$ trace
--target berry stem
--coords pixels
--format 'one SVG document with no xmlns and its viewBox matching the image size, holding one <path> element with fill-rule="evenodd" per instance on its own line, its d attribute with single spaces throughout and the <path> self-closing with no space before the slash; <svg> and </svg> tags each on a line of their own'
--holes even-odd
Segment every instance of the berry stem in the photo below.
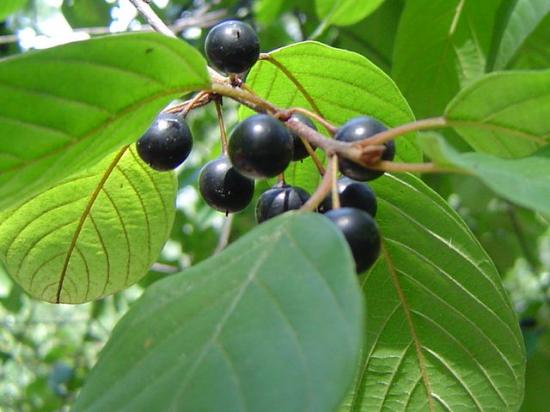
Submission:
<svg viewBox="0 0 550 412">
<path fill-rule="evenodd" d="M 315 191 L 307 201 L 300 209 L 304 211 L 315 211 L 322 202 L 331 191 L 333 176 L 333 162 L 329 161 L 327 165 L 326 171 L 321 182 Z"/>
<path fill-rule="evenodd" d="M 448 167 L 436 165 L 437 164 L 431 162 L 427 163 L 402 163 L 390 161 L 380 161 L 374 164 L 368 164 L 370 169 L 388 172 L 395 172 L 402 173 L 406 172 L 421 173 L 456 173 L 469 175 L 470 173 L 462 169 L 450 166 Z"/>
<path fill-rule="evenodd" d="M 340 203 L 340 199 L 338 191 L 337 183 L 338 175 L 337 177 L 338 171 L 338 155 L 333 155 L 329 161 L 331 162 L 331 169 L 332 174 L 331 179 L 331 183 L 332 209 L 338 209 L 341 207 Z"/>
<path fill-rule="evenodd" d="M 320 175 L 323 176 L 325 173 L 325 169 L 322 163 L 309 142 L 304 138 L 300 135 L 299 137 L 316 167 L 317 168 Z"/>
<path fill-rule="evenodd" d="M 220 130 L 220 136 L 222 148 L 222 152 L 225 156 L 227 153 L 227 147 L 228 145 L 226 132 L 221 104 L 222 104 L 222 97 L 218 96 L 215 100 L 215 104 L 218 122 Z"/>
<path fill-rule="evenodd" d="M 336 134 L 337 128 L 321 116 L 304 108 L 294 107 L 287 110 L 290 116 L 294 113 L 300 113 L 304 115 L 313 119 L 318 122 L 332 135 Z"/>
<path fill-rule="evenodd" d="M 148 2 L 141 0 L 129 0 L 132 4 L 138 11 L 147 21 L 152 28 L 156 31 L 169 37 L 177 37 L 173 31 L 166 25 L 154 11 L 151 7 Z"/>
<path fill-rule="evenodd" d="M 365 147 L 369 145 L 381 145 L 395 138 L 411 132 L 430 129 L 444 128 L 450 126 L 444 117 L 436 117 L 416 121 L 393 128 L 387 130 L 376 134 L 369 138 L 355 143 L 358 147 Z"/>
<path fill-rule="evenodd" d="M 207 105 L 212 99 L 212 94 L 208 92 L 199 92 L 192 98 L 187 100 L 182 103 L 173 106 L 162 111 L 168 113 L 177 113 L 181 112 L 184 113 L 184 116 L 191 110 Z"/>
</svg>

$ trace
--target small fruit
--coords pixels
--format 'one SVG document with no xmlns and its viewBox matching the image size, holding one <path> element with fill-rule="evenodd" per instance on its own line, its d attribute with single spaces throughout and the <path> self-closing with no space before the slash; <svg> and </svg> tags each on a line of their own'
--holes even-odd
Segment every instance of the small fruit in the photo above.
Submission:
<svg viewBox="0 0 550 412">
<path fill-rule="evenodd" d="M 344 207 L 345 208 L 333 209 L 323 215 L 330 219 L 339 229 L 343 234 L 349 245 L 356 264 L 356 269 L 357 273 L 363 272 L 372 266 L 380 253 L 381 243 L 379 231 L 376 223 L 372 217 L 367 213 L 360 209 Z"/>
<path fill-rule="evenodd" d="M 246 71 L 258 60 L 260 51 L 259 41 L 257 35 L 251 26 L 243 22 L 235 20 L 230 20 L 218 24 L 211 29 L 208 34 L 205 41 L 205 53 L 211 63 L 218 69 L 226 73 L 233 73 L 238 74 Z"/>
<path fill-rule="evenodd" d="M 202 196 L 207 203 L 214 208 L 225 213 L 242 211 L 249 204 L 252 199 L 254 191 L 254 181 L 248 178 L 243 176 L 235 170 L 226 156 L 222 156 L 217 159 L 210 161 L 202 168 L 199 178 L 199 189 Z"/>
<path fill-rule="evenodd" d="M 294 148 L 292 160 L 296 161 L 301 160 L 309 156 L 306 148 L 299 136 L 291 132 L 293 139 L 293 144 Z M 313 122 L 306 116 L 300 113 L 293 113 L 291 118 L 295 119 L 315 130 L 317 129 Z M 311 147 L 314 149 L 316 147 Z"/>
<path fill-rule="evenodd" d="M 176 114 L 170 113 L 160 113 L 145 133 L 136 143 L 138 153 L 142 160 L 155 170 L 161 171 L 165 171 L 174 169 L 186 160 L 192 148 L 193 142 L 191 131 L 185 121 Z"/>
<path fill-rule="evenodd" d="M 236 126 L 231 135 L 228 147 L 228 152 L 232 165 L 242 174 L 251 178 L 258 178 L 273 177 L 283 172 L 291 161 L 293 153 L 293 142 L 291 134 L 281 122 L 267 115 L 259 114 L 248 118 Z"/>
<path fill-rule="evenodd" d="M 366 183 L 355 181 L 347 177 L 343 177 L 337 180 L 337 188 L 340 200 L 341 207 L 349 207 L 363 210 L 370 214 L 373 218 L 376 216 L 377 208 L 377 201 L 374 191 Z M 329 194 L 318 208 L 321 213 L 325 213 L 332 209 L 332 196 Z"/>
<path fill-rule="evenodd" d="M 362 116 L 350 120 L 337 130 L 334 139 L 345 142 L 354 142 L 368 138 L 387 129 L 382 123 L 368 116 Z M 385 172 L 369 169 L 348 159 L 340 158 L 339 167 L 341 173 L 355 180 L 364 181 L 372 180 L 383 175 Z M 389 141 L 384 144 L 386 148 L 380 159 L 390 161 L 394 159 L 395 155 L 395 142 Z"/>
<path fill-rule="evenodd" d="M 285 212 L 298 209 L 309 199 L 309 194 L 304 190 L 298 187 L 294 187 L 287 185 L 273 187 L 261 194 L 256 207 L 256 218 L 258 223 L 262 223 L 262 222 Z"/>
</svg>

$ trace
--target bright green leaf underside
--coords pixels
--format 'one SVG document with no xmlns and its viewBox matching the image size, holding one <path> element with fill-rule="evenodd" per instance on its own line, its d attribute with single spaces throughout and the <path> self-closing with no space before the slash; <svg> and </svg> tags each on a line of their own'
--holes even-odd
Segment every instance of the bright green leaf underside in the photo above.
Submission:
<svg viewBox="0 0 550 412">
<path fill-rule="evenodd" d="M 160 173 L 153 171 L 138 158 L 134 149 L 125 148 L 115 155 L 110 155 L 92 168 L 69 178 L 12 210 L 5 211 L 0 214 L 0 257 L 11 276 L 33 297 L 55 303 L 80 303 L 93 300 L 126 288 L 143 277 L 156 259 L 170 232 L 175 212 L 176 179 L 172 173 Z"/>
<path fill-rule="evenodd" d="M 550 139 L 550 70 L 542 71 L 525 71 L 503 72 L 489 74 L 460 92 L 450 103 L 446 109 L 445 116 L 470 145 L 478 151 L 504 157 L 516 157 L 530 154 Z"/>
<path fill-rule="evenodd" d="M 292 74 L 293 80 L 270 61 L 261 61 L 254 66 L 247 79 L 247 83 L 261 96 L 281 107 L 305 107 L 320 114 L 335 125 L 340 125 L 354 117 L 362 115 L 373 116 L 389 126 L 397 126 L 414 120 L 411 110 L 394 83 L 384 72 L 364 57 L 356 53 L 331 47 L 315 42 L 302 42 L 270 52 L 270 57 Z M 319 174 L 309 158 L 303 162 L 294 162 L 284 174 L 289 181 L 311 191 L 317 186 Z M 397 152 L 400 159 L 413 162 L 421 160 L 421 153 L 414 140 L 414 134 L 397 140 Z M 240 113 L 241 119 L 252 114 L 249 109 L 242 107 Z"/>
<path fill-rule="evenodd" d="M 363 304 L 351 257 L 344 240 L 328 220 L 320 215 L 291 213 L 264 223 L 229 247 L 222 253 L 190 269 L 154 284 L 119 323 L 75 404 L 74 411 L 192 411 L 333 412 L 351 386 L 358 359 L 363 333 Z"/>
<path fill-rule="evenodd" d="M 458 153 L 441 139 L 430 135 L 422 138 L 423 145 L 427 148 L 426 152 L 436 161 L 445 164 L 451 164 L 461 168 L 477 176 L 489 187 L 504 198 L 528 208 L 545 213 L 550 213 L 550 150 L 546 147 L 532 155 L 528 157 L 512 159 L 504 159 L 480 153 Z"/>
<path fill-rule="evenodd" d="M 384 176 L 371 183 L 379 198 L 379 210 L 377 217 L 388 253 L 389 260 L 382 257 L 362 281 L 368 309 L 366 346 L 354 393 L 343 411 L 391 411 L 430 410 L 430 406 L 437 411 L 516 411 L 521 403 L 524 384 L 524 350 L 518 323 L 494 266 L 477 241 L 461 220 L 438 195 L 413 176 Z"/>
<path fill-rule="evenodd" d="M 1 21 L 8 16 L 18 10 L 22 8 L 26 4 L 28 0 L 3 0 L 0 4 L 0 21 Z"/>
<path fill-rule="evenodd" d="M 75 43 L 37 52 L 32 52 L 0 61 L 0 209 L 16 204 L 97 161 L 124 144 L 137 140 L 158 111 L 173 98 L 208 85 L 205 62 L 198 52 L 183 42 L 152 33 L 111 36 Z"/>
</svg>

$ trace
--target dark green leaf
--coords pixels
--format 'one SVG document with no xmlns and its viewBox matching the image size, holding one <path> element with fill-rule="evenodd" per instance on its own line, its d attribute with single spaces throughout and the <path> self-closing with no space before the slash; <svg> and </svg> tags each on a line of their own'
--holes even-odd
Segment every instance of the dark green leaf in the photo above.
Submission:
<svg viewBox="0 0 550 412">
<path fill-rule="evenodd" d="M 458 0 L 435 1 L 431 0 L 416 0 L 407 2 L 399 25 L 394 52 L 394 62 L 392 76 L 413 108 L 415 114 L 418 118 L 439 115 L 449 101 L 462 87 L 483 74 L 486 66 L 486 57 L 491 41 L 491 35 L 494 19 L 500 0 L 467 1 Z"/>
<path fill-rule="evenodd" d="M 523 395 L 525 354 L 517 320 L 494 265 L 458 215 L 434 192 L 414 177 L 405 175 L 399 177 L 388 175 L 371 183 L 379 198 L 379 211 L 377 215 L 387 253 L 362 280 L 368 308 L 366 344 L 364 354 L 354 392 L 343 411 L 377 411 L 480 410 L 513 411 L 518 409 Z"/>
<path fill-rule="evenodd" d="M 530 35 L 534 32 L 537 27 L 550 12 L 550 2 L 547 0 L 514 0 L 512 1 L 505 1 L 502 6 L 506 9 L 503 13 L 503 21 L 498 23 L 502 26 L 502 31 L 498 39 L 494 39 L 497 46 L 495 52 L 495 61 L 493 67 L 494 70 L 501 70 L 505 68 L 522 46 Z"/>
<path fill-rule="evenodd" d="M 339 405 L 352 383 L 363 333 L 363 305 L 350 253 L 343 238 L 326 218 L 318 215 L 292 213 L 263 224 L 218 255 L 184 272 L 153 284 L 118 325 L 75 404 L 74 411 L 193 411 L 332 412 Z"/>
</svg>

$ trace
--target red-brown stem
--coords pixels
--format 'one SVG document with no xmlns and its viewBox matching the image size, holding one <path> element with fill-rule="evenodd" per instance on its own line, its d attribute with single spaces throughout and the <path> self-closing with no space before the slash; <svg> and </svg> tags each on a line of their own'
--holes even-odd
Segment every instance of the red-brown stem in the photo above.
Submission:
<svg viewBox="0 0 550 412">
<path fill-rule="evenodd" d="M 470 173 L 460 168 L 440 166 L 433 163 L 403 163 L 388 161 L 381 161 L 377 163 L 368 165 L 369 169 L 378 170 L 388 172 L 394 172 L 431 173 L 451 173 L 470 174 Z"/>
<path fill-rule="evenodd" d="M 333 174 L 332 172 L 333 166 L 333 162 L 329 161 L 327 165 L 326 171 L 320 184 L 312 195 L 300 209 L 306 211 L 315 211 L 317 208 L 331 191 Z"/>
<path fill-rule="evenodd" d="M 401 136 L 411 132 L 429 129 L 443 128 L 448 126 L 446 119 L 443 117 L 436 117 L 417 121 L 402 125 L 376 134 L 367 139 L 354 143 L 360 147 L 364 147 L 370 145 L 380 145 L 399 136 Z"/>
<path fill-rule="evenodd" d="M 319 115 L 313 112 L 303 108 L 298 107 L 294 107 L 286 110 L 286 111 L 290 116 L 294 113 L 300 113 L 304 115 L 313 119 L 321 124 L 330 134 L 330 135 L 334 135 L 338 129 L 338 128 L 333 125 L 325 119 Z"/>
</svg>

